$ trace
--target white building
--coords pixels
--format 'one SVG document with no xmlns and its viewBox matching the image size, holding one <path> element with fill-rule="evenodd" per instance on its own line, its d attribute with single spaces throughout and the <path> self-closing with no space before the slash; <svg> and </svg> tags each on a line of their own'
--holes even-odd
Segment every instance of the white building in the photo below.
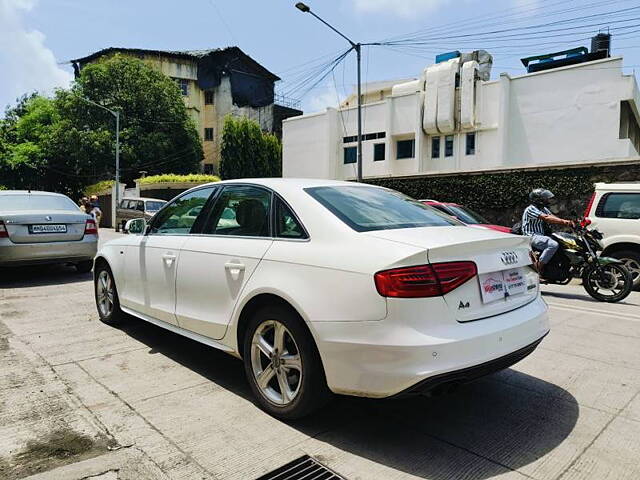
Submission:
<svg viewBox="0 0 640 480">
<path fill-rule="evenodd" d="M 560 61 L 543 61 L 545 70 L 516 76 L 501 73 L 497 80 L 484 81 L 492 64 L 470 59 L 472 53 L 427 67 L 418 80 L 402 83 L 386 89 L 376 85 L 375 95 L 363 94 L 363 174 L 364 178 L 441 174 L 640 160 L 640 96 L 634 76 L 622 74 L 623 57 L 588 54 L 584 48 L 584 57 L 568 55 Z M 337 109 L 286 119 L 283 125 L 283 176 L 352 179 L 356 173 L 357 110 L 352 100 Z"/>
</svg>

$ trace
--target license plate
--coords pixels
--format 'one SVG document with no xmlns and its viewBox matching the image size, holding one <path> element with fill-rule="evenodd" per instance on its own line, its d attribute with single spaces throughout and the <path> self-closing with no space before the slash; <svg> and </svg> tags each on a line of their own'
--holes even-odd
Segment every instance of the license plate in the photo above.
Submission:
<svg viewBox="0 0 640 480">
<path fill-rule="evenodd" d="M 523 268 L 516 268 L 507 270 L 495 272 L 479 275 L 479 281 L 483 303 L 489 303 L 497 300 L 524 293 L 527 289 L 527 282 Z"/>
<path fill-rule="evenodd" d="M 60 233 L 67 233 L 67 226 L 63 224 L 47 224 L 43 225 L 30 225 L 30 233 L 33 234 Z"/>
</svg>

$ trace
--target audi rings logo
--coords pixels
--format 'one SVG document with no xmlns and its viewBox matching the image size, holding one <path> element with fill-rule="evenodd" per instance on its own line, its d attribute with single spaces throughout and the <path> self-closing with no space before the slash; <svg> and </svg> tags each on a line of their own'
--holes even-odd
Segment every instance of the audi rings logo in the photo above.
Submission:
<svg viewBox="0 0 640 480">
<path fill-rule="evenodd" d="M 518 255 L 516 252 L 512 251 L 505 251 L 507 252 L 502 252 L 501 256 L 501 260 L 503 264 L 508 265 L 512 265 L 517 264 L 519 260 Z"/>
</svg>

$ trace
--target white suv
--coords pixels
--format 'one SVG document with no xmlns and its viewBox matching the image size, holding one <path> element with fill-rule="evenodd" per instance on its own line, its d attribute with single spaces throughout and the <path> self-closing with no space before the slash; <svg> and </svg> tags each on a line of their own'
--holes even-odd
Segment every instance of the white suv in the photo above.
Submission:
<svg viewBox="0 0 640 480">
<path fill-rule="evenodd" d="M 604 237 L 602 241 L 604 248 L 604 255 L 613 257 L 624 261 L 634 280 L 634 288 L 640 287 L 640 183 L 596 183 L 594 192 L 585 211 L 585 217 L 591 221 L 593 226 L 603 233 Z"/>
</svg>

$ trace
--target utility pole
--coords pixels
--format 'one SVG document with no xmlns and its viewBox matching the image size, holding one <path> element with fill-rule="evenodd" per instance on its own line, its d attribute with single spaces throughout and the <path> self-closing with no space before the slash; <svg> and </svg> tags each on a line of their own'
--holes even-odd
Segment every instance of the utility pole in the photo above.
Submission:
<svg viewBox="0 0 640 480">
<path fill-rule="evenodd" d="M 119 159 L 120 147 L 119 139 L 120 121 L 120 112 L 118 111 L 112 110 L 98 103 L 88 99 L 80 96 L 75 96 L 77 98 L 102 109 L 110 113 L 115 117 L 116 129 L 115 162 L 115 182 L 116 186 L 115 193 L 115 203 L 117 208 L 119 201 L 120 171 Z"/>
<path fill-rule="evenodd" d="M 309 13 L 336 33 L 349 42 L 352 49 L 356 51 L 357 61 L 357 93 L 358 97 L 357 102 L 357 128 L 358 132 L 357 137 L 357 181 L 361 183 L 363 174 L 362 169 L 362 130 L 361 77 L 361 50 L 362 44 L 354 42 L 327 22 L 317 15 L 306 4 L 299 2 L 294 5 L 295 7 L 304 13 Z"/>
</svg>

